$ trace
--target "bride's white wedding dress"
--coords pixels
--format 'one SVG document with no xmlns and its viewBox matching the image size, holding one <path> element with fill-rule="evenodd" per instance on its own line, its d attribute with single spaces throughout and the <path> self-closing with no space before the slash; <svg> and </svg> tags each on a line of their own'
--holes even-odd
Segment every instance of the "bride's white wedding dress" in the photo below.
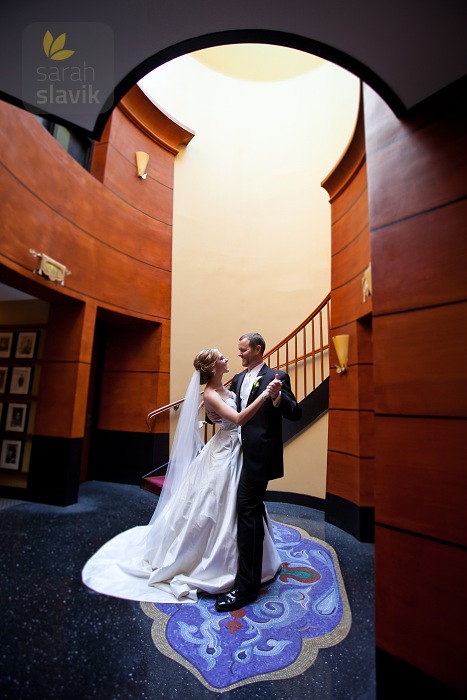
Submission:
<svg viewBox="0 0 467 700">
<path fill-rule="evenodd" d="M 156 525 L 138 526 L 119 534 L 100 548 L 83 567 L 82 580 L 90 588 L 100 593 L 131 600 L 166 603 L 196 602 L 198 592 L 217 594 L 232 588 L 237 568 L 237 554 L 236 495 L 242 464 L 242 456 L 237 425 L 222 419 L 217 431 L 191 464 L 183 482 L 164 510 Z M 262 581 L 267 581 L 274 577 L 280 566 L 281 560 L 273 540 L 271 524 L 268 515 L 264 540 Z M 225 401 L 236 410 L 234 394 Z"/>
</svg>

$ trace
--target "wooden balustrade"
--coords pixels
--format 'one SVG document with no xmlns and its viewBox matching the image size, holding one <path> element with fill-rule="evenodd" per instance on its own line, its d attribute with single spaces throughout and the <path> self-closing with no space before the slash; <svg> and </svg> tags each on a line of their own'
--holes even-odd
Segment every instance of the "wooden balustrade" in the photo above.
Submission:
<svg viewBox="0 0 467 700">
<path fill-rule="evenodd" d="M 289 374 L 294 393 L 298 401 L 302 400 L 329 376 L 330 302 L 331 297 L 329 293 L 318 306 L 296 329 L 264 355 L 264 360 L 269 367 L 282 370 Z M 176 410 L 182 405 L 184 399 L 180 399 L 149 413 L 146 418 L 147 427 L 151 431 L 157 417 L 172 408 Z M 204 430 L 205 441 L 215 432 L 215 425 L 205 423 Z M 200 391 L 200 402 L 204 392 Z M 229 386 L 231 380 L 224 385 Z"/>
</svg>

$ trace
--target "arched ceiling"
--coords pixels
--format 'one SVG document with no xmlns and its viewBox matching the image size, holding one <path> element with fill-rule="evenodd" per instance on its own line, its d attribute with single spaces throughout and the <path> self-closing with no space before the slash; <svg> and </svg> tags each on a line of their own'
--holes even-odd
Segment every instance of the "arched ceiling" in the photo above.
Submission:
<svg viewBox="0 0 467 700">
<path fill-rule="evenodd" d="M 379 0 L 290 0 L 286 3 L 278 0 L 238 0 L 234 3 L 221 3 L 216 0 L 136 0 L 119 4 L 112 0 L 80 0 L 79 4 L 58 0 L 23 0 L 15 3 L 3 3 L 0 13 L 0 98 L 17 105 L 47 114 L 57 121 L 82 130 L 95 138 L 99 137 L 112 108 L 141 77 L 168 60 L 199 49 L 235 43 L 277 44 L 305 51 L 335 63 L 352 72 L 377 91 L 399 117 L 413 106 L 467 74 L 467 55 L 465 40 L 467 25 L 467 3 L 463 0 Z"/>
</svg>

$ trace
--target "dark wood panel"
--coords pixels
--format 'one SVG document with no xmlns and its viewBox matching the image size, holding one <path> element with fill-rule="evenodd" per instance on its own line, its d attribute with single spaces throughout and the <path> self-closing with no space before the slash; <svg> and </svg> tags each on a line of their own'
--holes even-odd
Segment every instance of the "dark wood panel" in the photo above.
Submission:
<svg viewBox="0 0 467 700">
<path fill-rule="evenodd" d="M 328 451 L 328 458 L 326 484 L 326 492 L 340 497 L 357 504 L 359 503 L 359 482 L 360 460 L 359 456 L 330 451 Z"/>
<path fill-rule="evenodd" d="M 358 179 L 366 166 L 365 157 L 365 137 L 364 114 L 362 95 L 362 89 L 360 88 L 359 108 L 354 132 L 345 151 L 340 160 L 334 168 L 325 179 L 321 183 L 322 187 L 326 189 L 329 194 L 333 212 L 340 212 L 341 197 L 342 191 L 351 188 L 356 193 L 359 189 Z M 363 180 L 366 189 L 366 173 Z"/>
<path fill-rule="evenodd" d="M 147 415 L 154 407 L 154 400 L 158 393 L 157 385 L 159 380 L 159 373 L 154 371 L 103 371 L 98 429 L 103 430 L 147 432 L 148 430 L 145 420 Z"/>
<path fill-rule="evenodd" d="M 358 370 L 356 365 L 349 365 L 347 372 L 343 373 L 338 373 L 334 368 L 334 362 L 338 363 L 338 358 L 332 345 L 331 358 L 332 365 L 330 371 L 330 381 L 329 404 L 329 409 L 352 410 L 356 410 L 360 409 L 359 402 Z M 349 359 L 350 357 L 350 345 L 352 337 L 349 341 Z"/>
<path fill-rule="evenodd" d="M 196 133 L 171 117 L 153 102 L 149 100 L 141 89 L 136 85 L 125 94 L 118 106 L 143 132 L 147 133 L 157 142 L 162 144 L 166 150 L 176 155 L 182 145 L 188 145 Z"/>
<path fill-rule="evenodd" d="M 467 450 L 467 420 L 424 419 L 387 417 L 375 417 L 375 442 L 378 446 L 378 455 L 376 479 L 377 522 L 444 540 L 467 546 L 467 529 L 466 506 L 467 480 L 466 458 Z"/>
<path fill-rule="evenodd" d="M 348 213 L 350 209 L 358 204 L 363 204 L 367 198 L 367 172 L 365 158 L 365 154 L 362 150 L 361 157 L 361 162 L 358 168 L 350 179 L 341 181 L 339 190 L 332 202 L 331 217 L 332 225 L 336 224 Z"/>
<path fill-rule="evenodd" d="M 171 229 L 117 200 L 108 201 L 106 209 L 88 192 L 92 203 L 85 205 L 89 208 L 95 205 L 94 214 L 89 213 L 89 221 L 83 222 L 83 208 L 80 204 L 80 196 L 86 196 L 86 190 L 80 192 L 78 188 L 73 198 L 75 210 L 59 214 L 55 208 L 58 202 L 45 201 L 39 198 L 2 169 L 0 173 L 0 186 L 3 193 L 2 201 L 2 231 L 6 248 L 2 247 L 2 252 L 12 255 L 16 249 L 24 250 L 24 236 L 28 237 L 27 243 L 59 260 L 69 258 L 68 246 L 64 246 L 62 240 L 62 231 L 71 230 L 75 239 L 80 238 L 79 242 L 75 242 L 75 246 L 82 245 L 93 257 L 99 245 L 103 245 L 102 252 L 103 258 L 108 250 L 114 250 L 164 269 L 171 270 Z M 33 261 L 27 248 L 28 260 Z"/>
<path fill-rule="evenodd" d="M 370 261 L 370 242 L 367 228 L 365 228 L 344 247 L 338 252 L 333 255 L 331 271 L 331 289 L 335 289 L 358 276 L 360 284 L 360 302 L 363 298 L 362 285 L 362 276 Z"/>
<path fill-rule="evenodd" d="M 332 451 L 346 453 L 352 455 L 366 457 L 372 457 L 374 453 L 373 442 L 373 413 L 364 411 L 331 409 L 329 412 L 329 425 L 328 448 Z"/>
<path fill-rule="evenodd" d="M 160 324 L 133 323 L 129 325 L 109 325 L 106 334 L 106 346 L 105 369 L 111 371 L 123 370 L 128 371 L 158 371 L 160 367 L 160 345 L 161 339 Z"/>
<path fill-rule="evenodd" d="M 107 140 L 104 142 L 98 142 L 94 144 L 92 155 L 92 161 L 90 171 L 95 178 L 102 182 L 104 181 L 105 173 L 106 162 L 109 145 Z"/>
<path fill-rule="evenodd" d="M 14 246 L 25 233 L 34 239 L 32 246 L 60 260 L 68 257 L 68 245 L 62 245 L 62 230 L 69 230 L 73 226 L 73 236 L 86 249 L 83 255 L 91 263 L 95 259 L 97 242 L 103 243 L 102 260 L 109 249 L 118 250 L 127 255 L 167 270 L 171 270 L 171 226 L 147 215 L 118 198 L 75 162 L 32 116 L 21 110 L 12 113 L 13 107 L 2 104 L 0 111 L 0 150 L 6 169 L 0 172 L 0 191 L 5 194 L 1 198 L 3 221 Z M 24 143 L 24 158 L 17 159 L 14 141 Z"/>
<path fill-rule="evenodd" d="M 331 254 L 334 256 L 343 250 L 353 241 L 364 233 L 367 238 L 369 225 L 368 218 L 368 207 L 367 194 L 366 189 L 360 193 L 355 201 L 351 200 L 356 195 L 353 191 L 344 193 L 342 197 L 343 203 L 348 207 L 338 219 L 333 209 L 332 213 L 331 244 Z"/>
<path fill-rule="evenodd" d="M 367 302 L 364 307 L 367 308 L 369 313 L 359 319 L 356 325 L 357 345 L 357 359 L 358 363 L 373 364 L 373 349 L 372 326 L 371 303 Z M 365 391 L 365 386 L 361 388 Z"/>
<path fill-rule="evenodd" d="M 467 149 L 467 106 L 462 88 L 451 104 L 444 104 L 445 112 L 436 119 L 427 120 L 426 113 L 419 118 L 407 117 L 402 126 L 386 105 L 376 100 L 369 100 L 370 110 L 366 116 L 366 129 L 368 166 L 368 176 L 374 191 L 378 193 L 378 202 L 371 212 L 371 229 L 377 229 L 395 221 L 399 221 L 423 211 L 428 211 L 465 197 L 467 177 L 464 155 Z M 384 136 L 381 129 L 374 128 L 384 123 Z"/>
<path fill-rule="evenodd" d="M 156 158 L 150 158 L 147 179 L 138 178 L 135 162 L 128 161 L 119 150 L 112 148 L 109 152 L 106 163 L 106 169 L 104 182 L 106 187 L 128 205 L 138 210 L 153 219 L 171 228 L 173 221 L 173 189 L 160 182 L 149 170 L 150 164 L 153 164 L 153 173 L 157 166 Z M 147 152 L 153 149 L 146 147 Z M 150 219 L 147 224 L 151 226 Z M 144 145 L 140 147 L 144 149 Z"/>
<path fill-rule="evenodd" d="M 465 350 L 467 346 L 467 303 L 463 303 L 380 317 L 373 319 L 373 327 L 376 335 L 374 347 L 375 381 L 375 411 L 379 414 L 467 417 L 467 398 L 465 364 Z"/>
<path fill-rule="evenodd" d="M 139 184 L 148 184 L 139 182 L 136 169 L 136 151 L 146 151 L 150 157 L 147 170 L 148 176 L 163 184 L 168 188 L 173 190 L 174 167 L 174 154 L 168 151 L 158 144 L 148 135 L 138 129 L 137 125 L 118 108 L 113 112 L 112 119 L 111 140 L 120 153 L 134 169 L 135 186 Z"/>
<path fill-rule="evenodd" d="M 467 690 L 465 667 L 466 646 L 467 608 L 464 601 L 464 594 L 467 589 L 467 551 L 458 547 L 446 546 L 437 542 L 376 526 L 375 549 L 375 578 L 377 583 L 375 593 L 376 643 L 379 648 L 405 661 L 447 685 L 463 691 Z"/>
<path fill-rule="evenodd" d="M 421 216 L 399 222 L 390 226 L 382 232 L 374 232 L 371 236 L 371 249 L 375 262 L 373 266 L 374 306 L 375 313 L 386 313 L 390 311 L 414 308 L 467 299 L 467 249 L 466 240 L 467 198 L 446 207 L 428 212 Z"/>
<path fill-rule="evenodd" d="M 95 305 L 75 304 L 50 304 L 42 361 L 36 413 L 35 434 L 68 438 L 83 437 L 85 429 L 87 399 L 91 368 L 91 362 L 96 312 Z"/>
<path fill-rule="evenodd" d="M 372 411 L 374 402 L 373 389 L 373 367 L 370 365 L 358 365 L 356 364 L 349 367 L 345 374 L 337 374 L 331 369 L 330 382 L 331 380 L 331 388 L 329 398 L 329 408 L 334 409 L 360 409 Z M 354 342 L 355 336 L 349 340 L 349 343 Z"/>
<path fill-rule="evenodd" d="M 360 480 L 359 484 L 360 500 L 360 505 L 367 506 L 374 506 L 375 502 L 375 461 L 373 457 L 363 458 L 360 461 Z"/>
<path fill-rule="evenodd" d="M 340 286 L 332 287 L 331 294 L 332 318 L 332 328 L 341 328 L 345 325 L 353 321 L 360 319 L 365 316 L 371 311 L 373 302 L 371 297 L 364 301 L 363 296 L 362 283 L 363 269 L 361 275 L 357 274 L 356 276 Z"/>
<path fill-rule="evenodd" d="M 328 454 L 327 477 L 326 482 L 326 492 L 347 500 L 359 506 L 366 506 L 370 507 L 374 505 L 373 464 L 373 458 L 361 458 L 357 456 L 330 451 Z"/>
<path fill-rule="evenodd" d="M 40 386 L 37 402 L 36 415 L 34 431 L 35 435 L 71 438 L 80 438 L 84 436 L 87 394 L 90 372 L 90 364 L 75 362 L 43 362 L 41 367 Z"/>
<path fill-rule="evenodd" d="M 72 303 L 62 304 L 55 303 L 50 305 L 44 348 L 44 360 L 50 362 L 74 362 L 79 361 L 90 364 L 92 355 L 92 351 L 96 313 L 96 308 L 95 304 Z"/>
<path fill-rule="evenodd" d="M 137 232 L 129 227 L 126 238 L 131 239 L 130 231 L 135 234 L 132 246 L 137 257 L 130 256 L 89 236 L 84 235 L 77 225 L 53 214 L 48 207 L 37 201 L 29 191 L 12 188 L 8 195 L 8 203 L 4 208 L 4 226 L 0 234 L 1 250 L 7 261 L 13 260 L 26 271 L 33 271 L 36 261 L 29 252 L 29 248 L 45 253 L 67 266 L 71 271 L 65 282 L 67 289 L 101 303 L 115 305 L 119 310 L 170 318 L 171 271 L 145 262 L 142 258 L 150 256 L 144 252 L 151 247 L 144 240 L 139 241 L 140 249 L 136 248 Z M 3 183 L 2 172 L 0 170 L 0 188 Z"/>
</svg>

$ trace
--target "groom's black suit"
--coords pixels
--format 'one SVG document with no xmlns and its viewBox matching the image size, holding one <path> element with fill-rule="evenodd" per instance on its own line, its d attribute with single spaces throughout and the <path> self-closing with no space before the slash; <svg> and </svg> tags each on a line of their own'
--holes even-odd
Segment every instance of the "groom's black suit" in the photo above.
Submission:
<svg viewBox="0 0 467 700">
<path fill-rule="evenodd" d="M 269 398 L 258 411 L 241 429 L 241 438 L 243 450 L 243 466 L 238 489 L 237 502 L 239 563 L 234 587 L 243 593 L 257 593 L 261 585 L 261 577 L 264 529 L 263 520 L 265 495 L 269 479 L 282 478 L 284 471 L 283 460 L 282 417 L 294 421 L 300 420 L 302 411 L 296 400 L 291 388 L 289 374 L 269 368 L 265 364 L 261 367 L 248 398 L 247 405 L 278 375 L 282 383 L 280 404 L 276 409 Z M 230 388 L 237 396 L 237 409 L 240 410 L 240 388 L 248 371 L 243 371 L 233 377 Z"/>
</svg>

